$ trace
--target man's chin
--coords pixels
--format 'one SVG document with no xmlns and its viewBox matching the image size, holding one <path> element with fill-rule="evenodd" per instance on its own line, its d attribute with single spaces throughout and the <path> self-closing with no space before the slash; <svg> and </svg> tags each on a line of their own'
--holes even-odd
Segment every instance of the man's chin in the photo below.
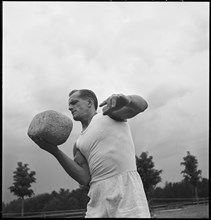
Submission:
<svg viewBox="0 0 211 220">
<path fill-rule="evenodd" d="M 80 120 L 77 116 L 73 116 L 73 118 L 75 121 L 79 121 Z"/>
</svg>

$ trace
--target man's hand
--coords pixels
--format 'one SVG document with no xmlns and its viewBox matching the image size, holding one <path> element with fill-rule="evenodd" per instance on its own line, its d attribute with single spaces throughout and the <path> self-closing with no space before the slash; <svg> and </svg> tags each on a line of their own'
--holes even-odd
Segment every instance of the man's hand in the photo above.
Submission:
<svg viewBox="0 0 211 220">
<path fill-rule="evenodd" d="M 113 95 L 108 98 L 99 105 L 100 107 L 104 106 L 102 110 L 103 110 L 103 115 L 107 115 L 113 119 L 117 121 L 124 121 L 130 118 L 132 118 L 138 114 L 144 111 L 148 106 L 147 102 L 140 96 L 138 95 L 130 95 L 126 96 L 122 94 L 117 94 Z"/>
<path fill-rule="evenodd" d="M 57 150 L 58 150 L 58 147 L 57 146 L 47 142 L 43 139 L 40 137 L 36 137 L 38 136 L 32 138 L 32 140 L 42 149 L 52 154 Z"/>
<path fill-rule="evenodd" d="M 114 111 L 118 110 L 125 106 L 129 104 L 130 101 L 128 97 L 122 94 L 113 94 L 113 95 L 109 97 L 98 106 L 100 107 L 104 106 L 102 110 L 103 110 L 103 115 L 107 115 L 113 112 Z"/>
</svg>

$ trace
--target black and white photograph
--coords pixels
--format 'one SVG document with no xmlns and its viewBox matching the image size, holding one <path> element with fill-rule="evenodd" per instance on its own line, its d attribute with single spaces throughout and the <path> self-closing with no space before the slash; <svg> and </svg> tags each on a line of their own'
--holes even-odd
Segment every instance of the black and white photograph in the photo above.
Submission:
<svg viewBox="0 0 211 220">
<path fill-rule="evenodd" d="M 74 218 L 209 218 L 209 30 L 210 6 L 209 2 L 185 2 L 181 1 L 171 2 L 87 1 L 2 1 L 2 8 L 2 218 L 31 218 L 35 217 Z"/>
</svg>

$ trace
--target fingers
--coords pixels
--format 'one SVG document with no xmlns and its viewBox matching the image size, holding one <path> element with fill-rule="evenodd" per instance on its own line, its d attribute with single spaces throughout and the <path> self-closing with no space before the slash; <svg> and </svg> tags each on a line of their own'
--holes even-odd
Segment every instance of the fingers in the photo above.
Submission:
<svg viewBox="0 0 211 220">
<path fill-rule="evenodd" d="M 115 106 L 117 98 L 120 96 L 116 94 L 114 94 L 102 102 L 99 106 L 100 107 L 101 107 L 107 104 L 110 108 L 110 106 Z"/>
<path fill-rule="evenodd" d="M 40 141 L 40 139 L 36 136 L 32 136 L 34 137 L 31 137 L 34 142 L 39 145 Z"/>
<path fill-rule="evenodd" d="M 117 99 L 119 97 L 116 96 L 111 99 L 111 104 L 110 104 L 112 108 L 115 108 L 116 107 Z"/>
<path fill-rule="evenodd" d="M 111 96 L 100 104 L 99 106 L 101 107 L 103 106 L 105 107 L 101 110 L 103 110 L 103 115 L 107 115 L 108 114 L 113 110 L 114 110 L 117 104 L 117 100 L 119 96 L 120 95 L 113 95 Z"/>
<path fill-rule="evenodd" d="M 40 148 L 45 149 L 50 148 L 48 147 L 57 146 L 52 144 L 50 143 L 49 143 L 42 138 L 43 137 L 34 136 L 32 139 Z"/>
<path fill-rule="evenodd" d="M 44 142 L 44 141 L 41 137 L 35 136 L 31 139 L 40 147 L 43 148 Z"/>
<path fill-rule="evenodd" d="M 101 110 L 103 111 L 103 115 L 105 115 L 109 114 L 109 113 L 111 109 L 110 109 L 106 106 Z"/>
<path fill-rule="evenodd" d="M 98 106 L 101 107 L 107 104 L 107 100 L 104 101 Z"/>
</svg>

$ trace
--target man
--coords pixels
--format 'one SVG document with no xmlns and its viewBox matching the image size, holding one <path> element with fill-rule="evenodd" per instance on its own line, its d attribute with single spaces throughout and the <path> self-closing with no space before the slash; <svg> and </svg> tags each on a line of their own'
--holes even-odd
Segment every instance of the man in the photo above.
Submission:
<svg viewBox="0 0 211 220">
<path fill-rule="evenodd" d="M 145 193 L 141 179 L 137 171 L 135 157 L 135 149 L 127 119 L 131 118 L 144 111 L 148 106 L 146 101 L 141 97 L 137 95 L 126 96 L 122 94 L 115 94 L 109 97 L 103 102 L 99 106 L 103 108 L 101 113 L 97 113 L 98 102 L 95 94 L 91 90 L 84 89 L 80 90 L 73 90 L 69 95 L 69 108 L 75 121 L 80 121 L 82 125 L 82 131 L 73 148 L 74 160 L 65 155 L 58 147 L 47 143 L 43 140 L 39 138 L 34 138 L 34 141 L 43 149 L 54 155 L 59 162 L 68 174 L 79 183 L 83 185 L 90 185 L 89 194 L 90 200 L 87 206 L 87 210 L 86 217 L 124 217 L 149 218 L 150 215 Z"/>
</svg>

